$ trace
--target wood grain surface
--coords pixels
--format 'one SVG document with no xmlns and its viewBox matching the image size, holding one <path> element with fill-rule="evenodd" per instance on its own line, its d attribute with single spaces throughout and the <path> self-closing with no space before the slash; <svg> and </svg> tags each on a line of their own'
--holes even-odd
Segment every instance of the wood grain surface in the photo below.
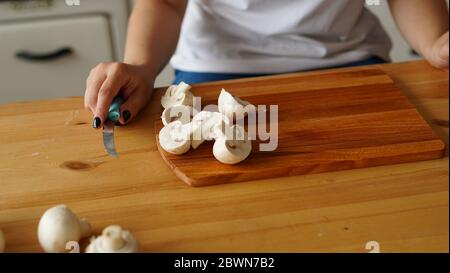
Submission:
<svg viewBox="0 0 450 273">
<path fill-rule="evenodd" d="M 440 158 L 444 155 L 445 146 L 394 83 L 387 74 L 378 69 L 357 68 L 350 71 L 319 73 L 302 76 L 296 75 L 286 76 L 282 78 L 248 81 L 236 83 L 224 83 L 222 87 L 233 94 L 256 105 L 265 105 L 268 110 L 270 105 L 278 105 L 277 129 L 278 147 L 273 151 L 260 151 L 259 144 L 264 141 L 257 139 L 253 142 L 252 154 L 244 161 L 237 165 L 226 165 L 216 161 L 212 153 L 212 141 L 201 145 L 198 149 L 192 149 L 186 154 L 180 156 L 165 152 L 159 145 L 158 134 L 163 125 L 159 116 L 155 121 L 155 131 L 158 148 L 167 164 L 181 180 L 192 186 L 202 186 L 307 174 L 401 163 Z M 198 86 L 193 86 L 192 93 L 202 98 L 202 107 L 212 104 L 216 105 L 221 88 L 214 84 Z M 269 129 L 269 117 L 264 124 Z M 255 126 L 249 126 L 257 132 Z"/>
<path fill-rule="evenodd" d="M 109 224 L 119 224 L 133 232 L 145 252 L 365 252 L 367 241 L 378 241 L 381 252 L 448 252 L 449 213 L 448 204 L 448 157 L 436 160 L 297 176 L 275 178 L 244 183 L 234 183 L 195 188 L 182 183 L 166 165 L 157 150 L 154 132 L 154 120 L 160 114 L 159 101 L 154 98 L 146 110 L 128 126 L 117 128 L 116 143 L 120 157 L 116 160 L 105 153 L 100 132 L 91 128 L 92 115 L 84 110 L 82 97 L 15 103 L 0 106 L 0 228 L 4 231 L 7 241 L 6 252 L 41 252 L 36 236 L 39 218 L 46 209 L 65 202 L 77 214 L 90 220 L 96 234 Z M 423 61 L 372 66 L 386 72 L 415 106 L 440 138 L 448 145 L 448 73 L 433 68 Z M 257 79 L 255 84 L 264 85 L 265 81 L 282 80 L 286 75 Z M 227 83 L 217 83 L 215 90 L 226 84 L 239 85 L 248 80 L 239 80 Z M 316 75 L 324 72 L 297 73 L 299 77 Z M 334 82 L 325 80 L 331 88 Z M 163 91 L 157 90 L 155 98 Z M 354 71 L 350 68 L 338 71 Z"/>
</svg>

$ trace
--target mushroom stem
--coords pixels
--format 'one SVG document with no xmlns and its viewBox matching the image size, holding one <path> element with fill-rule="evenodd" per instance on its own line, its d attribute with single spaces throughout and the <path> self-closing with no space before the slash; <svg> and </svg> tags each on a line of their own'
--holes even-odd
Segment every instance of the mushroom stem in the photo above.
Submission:
<svg viewBox="0 0 450 273">
<path fill-rule="evenodd" d="M 80 219 L 79 222 L 80 224 L 81 238 L 84 238 L 90 236 L 92 233 L 92 229 L 90 223 L 84 218 Z"/>
<path fill-rule="evenodd" d="M 123 248 L 126 243 L 122 236 L 122 229 L 120 226 L 114 225 L 106 228 L 102 233 L 103 237 L 102 244 L 103 249 L 107 251 L 116 251 L 122 248 Z"/>
</svg>

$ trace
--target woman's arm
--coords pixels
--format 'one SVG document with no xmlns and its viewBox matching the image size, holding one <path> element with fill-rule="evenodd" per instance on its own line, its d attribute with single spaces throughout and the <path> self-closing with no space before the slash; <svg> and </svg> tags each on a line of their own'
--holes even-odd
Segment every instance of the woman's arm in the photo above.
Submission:
<svg viewBox="0 0 450 273">
<path fill-rule="evenodd" d="M 404 36 L 408 40 L 412 47 L 431 63 L 434 66 L 441 69 L 448 68 L 449 62 L 449 36 L 448 32 L 449 26 L 448 22 L 449 18 L 448 8 L 445 0 L 389 0 L 391 11 L 395 20 Z"/>
<path fill-rule="evenodd" d="M 175 51 L 179 36 L 182 22 L 187 4 L 187 0 L 138 0 L 130 18 L 127 39 L 124 62 L 129 64 L 138 65 L 146 65 L 154 76 L 158 75 L 168 62 Z"/>
<path fill-rule="evenodd" d="M 108 110 L 114 98 L 119 94 L 125 101 L 120 110 L 122 114 L 120 120 L 123 125 L 136 116 L 147 103 L 151 97 L 154 81 L 156 77 L 168 62 L 176 47 L 184 14 L 186 9 L 187 0 L 138 0 L 129 21 L 126 49 L 123 63 L 118 62 L 102 63 L 92 69 L 86 82 L 85 105 L 94 115 L 93 128 L 101 128 L 106 120 Z"/>
</svg>

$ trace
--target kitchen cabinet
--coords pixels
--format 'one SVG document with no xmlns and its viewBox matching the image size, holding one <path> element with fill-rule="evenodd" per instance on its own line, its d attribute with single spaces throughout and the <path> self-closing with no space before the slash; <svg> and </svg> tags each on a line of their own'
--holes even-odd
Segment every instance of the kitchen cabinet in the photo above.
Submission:
<svg viewBox="0 0 450 273">
<path fill-rule="evenodd" d="M 41 99 L 52 97 L 82 95 L 84 91 L 84 84 L 89 68 L 102 61 L 113 59 L 110 34 L 106 17 L 99 15 L 79 17 L 64 19 L 43 20 L 29 21 L 18 23 L 9 23 L 0 25 L 0 36 L 2 40 L 0 44 L 0 63 L 3 71 L 0 76 L 2 87 L 1 96 L 3 101 Z"/>
<path fill-rule="evenodd" d="M 129 9 L 127 1 L 119 0 L 98 0 L 80 1 L 80 5 L 70 5 L 64 0 L 36 0 L 32 1 L 12 1 L 0 2 L 0 104 L 17 101 L 25 101 L 83 95 L 85 90 L 85 81 L 90 69 L 100 62 L 106 61 L 121 60 L 123 55 Z"/>
</svg>

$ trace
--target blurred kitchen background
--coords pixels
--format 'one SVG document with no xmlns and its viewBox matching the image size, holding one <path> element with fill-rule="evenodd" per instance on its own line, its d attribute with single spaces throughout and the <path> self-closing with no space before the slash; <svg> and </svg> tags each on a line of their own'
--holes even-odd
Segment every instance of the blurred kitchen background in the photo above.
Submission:
<svg viewBox="0 0 450 273">
<path fill-rule="evenodd" d="M 133 4 L 133 0 L 34 0 L 10 1 L 0 0 L 0 103 L 29 100 L 74 96 L 80 96 L 84 95 L 85 80 L 90 69 L 101 61 L 122 60 L 128 17 Z M 420 58 L 410 48 L 400 34 L 395 25 L 388 8 L 387 0 L 366 0 L 369 9 L 378 16 L 391 37 L 394 45 L 391 55 L 393 61 L 398 62 L 416 59 Z M 166 86 L 170 84 L 173 77 L 173 70 L 168 66 L 157 79 L 156 86 Z"/>
</svg>

